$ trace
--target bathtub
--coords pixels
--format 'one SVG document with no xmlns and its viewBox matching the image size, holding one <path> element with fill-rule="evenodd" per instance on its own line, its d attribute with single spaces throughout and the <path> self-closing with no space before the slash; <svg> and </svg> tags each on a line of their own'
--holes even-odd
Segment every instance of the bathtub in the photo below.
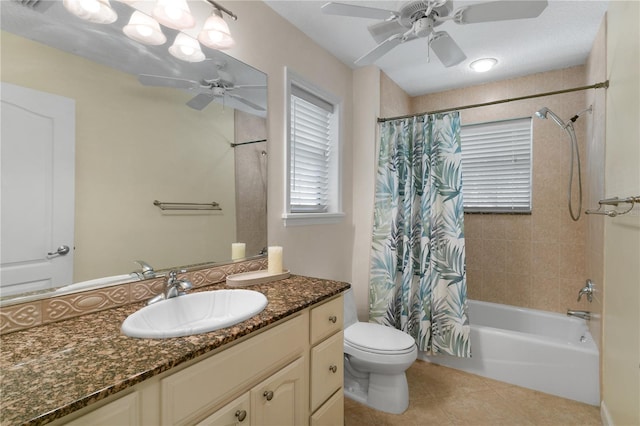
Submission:
<svg viewBox="0 0 640 426">
<path fill-rule="evenodd" d="M 471 358 L 459 358 L 447 355 L 429 356 L 422 352 L 419 357 L 423 360 L 501 381 L 593 405 L 599 405 L 599 352 L 584 320 L 556 313 L 472 300 L 468 300 L 471 329 Z"/>
</svg>

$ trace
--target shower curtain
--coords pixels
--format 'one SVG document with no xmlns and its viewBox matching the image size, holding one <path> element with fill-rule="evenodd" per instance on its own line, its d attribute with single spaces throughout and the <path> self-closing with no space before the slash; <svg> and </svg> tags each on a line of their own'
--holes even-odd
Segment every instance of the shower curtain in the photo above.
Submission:
<svg viewBox="0 0 640 426">
<path fill-rule="evenodd" d="M 426 115 L 383 122 L 380 126 L 380 146 L 376 182 L 370 284 L 370 321 L 397 328 L 413 336 L 420 350 L 433 354 L 443 353 L 463 357 L 470 357 L 470 329 L 467 315 L 465 261 L 461 166 L 460 123 L 458 111 L 446 114 Z"/>
</svg>

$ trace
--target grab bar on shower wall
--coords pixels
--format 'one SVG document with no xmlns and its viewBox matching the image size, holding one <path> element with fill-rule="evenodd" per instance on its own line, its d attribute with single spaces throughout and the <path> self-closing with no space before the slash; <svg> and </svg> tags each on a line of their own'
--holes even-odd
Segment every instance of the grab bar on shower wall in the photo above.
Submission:
<svg viewBox="0 0 640 426">
<path fill-rule="evenodd" d="M 590 209 L 585 211 L 586 214 L 594 214 L 605 215 L 611 217 L 615 217 L 619 215 L 623 215 L 630 212 L 634 207 L 636 203 L 640 203 L 640 196 L 631 196 L 633 197 L 621 198 L 615 197 L 601 200 L 598 202 L 599 206 L 597 210 Z M 602 210 L 604 205 L 612 205 L 618 207 L 619 204 L 628 204 L 630 205 L 627 209 L 622 211 L 615 210 Z"/>
<path fill-rule="evenodd" d="M 158 207 L 162 210 L 222 210 L 217 202 L 205 203 L 185 203 L 167 202 L 163 202 L 156 200 L 154 200 L 153 204 Z"/>
</svg>

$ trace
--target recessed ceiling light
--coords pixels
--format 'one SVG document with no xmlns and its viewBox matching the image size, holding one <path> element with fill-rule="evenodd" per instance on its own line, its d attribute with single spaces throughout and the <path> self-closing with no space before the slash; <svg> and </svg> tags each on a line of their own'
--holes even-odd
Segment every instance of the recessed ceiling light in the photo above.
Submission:
<svg viewBox="0 0 640 426">
<path fill-rule="evenodd" d="M 488 71 L 494 67 L 497 63 L 497 59 L 493 58 L 484 58 L 472 62 L 470 65 L 470 68 L 477 72 L 484 72 Z"/>
</svg>

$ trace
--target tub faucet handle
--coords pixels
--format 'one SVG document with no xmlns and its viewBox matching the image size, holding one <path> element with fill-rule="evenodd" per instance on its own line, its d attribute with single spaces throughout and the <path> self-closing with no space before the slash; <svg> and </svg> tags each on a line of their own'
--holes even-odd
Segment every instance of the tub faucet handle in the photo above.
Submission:
<svg viewBox="0 0 640 426">
<path fill-rule="evenodd" d="M 586 294 L 587 298 L 587 300 L 591 303 L 593 300 L 594 285 L 591 279 L 587 279 L 585 286 L 579 292 L 579 294 L 577 299 L 578 303 L 580 301 L 582 296 Z"/>
</svg>

